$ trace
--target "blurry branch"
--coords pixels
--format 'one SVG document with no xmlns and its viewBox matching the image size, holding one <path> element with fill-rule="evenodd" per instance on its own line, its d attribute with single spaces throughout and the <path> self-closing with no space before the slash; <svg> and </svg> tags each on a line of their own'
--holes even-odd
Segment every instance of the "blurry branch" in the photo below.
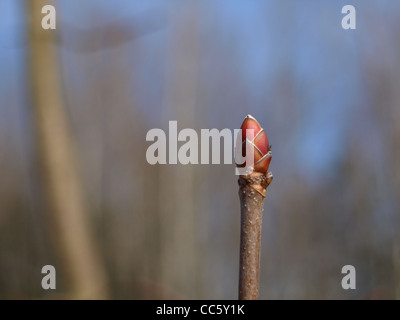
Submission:
<svg viewBox="0 0 400 320">
<path fill-rule="evenodd" d="M 43 176 L 46 200 L 48 201 L 48 218 L 55 247 L 62 263 L 63 272 L 65 272 L 67 285 L 70 290 L 71 298 L 83 298 L 94 299 L 107 297 L 105 273 L 92 236 L 88 219 L 88 212 L 85 205 L 81 178 L 79 172 L 74 142 L 66 115 L 59 78 L 57 54 L 53 44 L 54 30 L 43 30 L 41 26 L 41 8 L 50 1 L 38 0 L 28 0 L 26 4 L 31 23 L 28 30 L 30 43 L 28 54 L 30 73 L 30 80 L 33 102 L 33 119 L 38 141 L 38 152 Z"/>
<path fill-rule="evenodd" d="M 188 298 L 196 298 L 198 285 L 197 278 L 201 271 L 200 264 L 203 257 L 198 256 L 197 235 L 201 232 L 196 222 L 194 166 L 160 166 L 158 185 L 160 186 L 159 203 L 161 268 L 160 275 L 162 285 Z M 199 69 L 199 40 L 197 11 L 195 2 L 192 2 L 187 12 L 182 13 L 181 19 L 172 25 L 171 40 L 168 48 L 165 93 L 163 115 L 164 121 L 172 116 L 183 126 L 191 128 L 195 127 L 195 116 Z"/>
<path fill-rule="evenodd" d="M 61 30 L 61 34 L 57 34 L 49 40 L 59 45 L 69 51 L 79 53 L 89 53 L 121 45 L 158 31 L 166 27 L 167 23 L 165 15 L 159 8 L 152 8 L 142 12 L 138 13 L 126 18 L 121 19 L 104 25 L 88 28 L 81 28 L 74 25 L 63 20 L 57 15 L 57 28 Z M 0 44 L 0 49 L 17 49 L 25 46 L 28 40 L 23 38 L 6 40 L 10 30 L 15 30 L 22 25 L 12 25 L 0 30 L 0 36 L 3 40 Z"/>
<path fill-rule="evenodd" d="M 166 20 L 164 15 L 159 9 L 153 8 L 141 13 L 136 14 L 130 17 L 113 22 L 106 25 L 87 29 L 79 28 L 65 22 L 60 22 L 62 29 L 62 35 L 56 39 L 57 43 L 69 51 L 85 53 L 95 52 L 106 48 L 115 47 L 157 31 L 166 26 Z"/>
<path fill-rule="evenodd" d="M 392 39 L 396 37 L 400 28 L 400 23 L 392 23 L 389 33 L 385 28 L 369 28 L 368 33 L 368 44 L 373 40 L 377 48 L 385 48 L 384 53 L 378 55 L 376 50 L 373 50 L 371 55 L 365 55 L 362 61 L 363 78 L 367 88 L 368 100 L 371 104 L 372 110 L 372 115 L 377 125 L 377 131 L 381 142 L 383 152 L 379 157 L 384 163 L 383 170 L 379 174 L 385 178 L 381 184 L 384 189 L 382 193 L 385 197 L 384 199 L 389 202 L 393 202 L 393 221 L 391 221 L 391 226 L 393 234 L 391 251 L 393 270 L 393 283 L 395 299 L 400 299 L 400 222 L 398 214 L 400 210 L 400 174 L 398 167 L 400 152 L 400 128 L 398 124 L 400 119 L 400 96 L 398 88 L 398 84 L 400 80 L 399 71 L 398 55 L 400 48 L 397 41 L 393 42 Z M 375 26 L 383 21 L 375 21 Z"/>
</svg>

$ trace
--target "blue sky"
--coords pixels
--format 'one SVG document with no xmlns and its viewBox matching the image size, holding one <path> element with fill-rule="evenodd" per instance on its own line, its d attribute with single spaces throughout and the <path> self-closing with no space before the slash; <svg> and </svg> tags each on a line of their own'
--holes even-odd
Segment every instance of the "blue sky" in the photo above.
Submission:
<svg viewBox="0 0 400 320">
<path fill-rule="evenodd" d="M 368 44 L 367 33 L 362 30 L 374 12 L 388 19 L 399 16 L 400 1 L 350 1 L 356 6 L 358 30 L 346 32 L 340 28 L 341 7 L 349 1 L 228 1 L 199 1 L 200 31 L 232 47 L 232 61 L 239 70 L 252 106 L 250 110 L 256 113 L 263 113 L 272 93 L 270 85 L 284 68 L 288 68 L 299 87 L 298 92 L 302 123 L 296 130 L 297 139 L 287 143 L 287 147 L 291 147 L 306 175 L 319 175 L 330 170 L 340 156 L 340 146 L 346 143 L 346 133 L 349 127 L 357 124 L 348 115 L 351 109 L 363 104 L 364 97 L 359 67 L 359 56 Z M 18 127 L 23 126 L 22 118 L 26 109 L 24 97 L 24 28 L 22 2 L 13 0 L 1 0 L 0 5 L 0 93 L 0 126 L 11 125 Z M 183 1 L 152 1 L 60 0 L 55 3 L 61 18 L 70 23 L 83 28 L 99 24 L 90 13 L 94 12 L 111 22 L 157 6 L 166 9 L 168 13 L 179 16 Z M 150 58 L 144 60 L 138 72 L 148 74 L 138 99 L 145 101 L 150 98 L 149 83 L 163 86 Z M 149 56 L 156 57 L 159 50 L 166 49 L 166 38 L 171 30 L 157 32 L 142 40 Z M 212 59 L 203 62 L 205 66 L 214 63 Z M 14 102 L 14 106 L 5 105 L 5 100 Z M 210 24 L 215 29 L 210 31 Z"/>
</svg>

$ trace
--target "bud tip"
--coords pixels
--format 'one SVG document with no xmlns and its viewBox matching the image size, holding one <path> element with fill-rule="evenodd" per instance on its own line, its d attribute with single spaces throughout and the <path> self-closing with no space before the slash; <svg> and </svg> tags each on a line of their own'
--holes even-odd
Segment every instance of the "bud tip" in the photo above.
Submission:
<svg viewBox="0 0 400 320">
<path fill-rule="evenodd" d="M 244 118 L 247 119 L 251 119 L 256 120 L 254 117 L 249 114 Z"/>
</svg>

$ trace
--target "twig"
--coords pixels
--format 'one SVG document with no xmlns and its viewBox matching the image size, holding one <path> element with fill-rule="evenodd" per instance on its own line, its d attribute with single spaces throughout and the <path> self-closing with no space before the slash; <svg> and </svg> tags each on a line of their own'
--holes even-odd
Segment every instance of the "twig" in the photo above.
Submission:
<svg viewBox="0 0 400 320">
<path fill-rule="evenodd" d="M 258 299 L 259 293 L 259 277 L 260 255 L 262 221 L 264 198 L 263 194 L 255 190 L 261 187 L 264 191 L 272 179 L 272 174 L 268 173 L 268 177 L 263 173 L 254 172 L 249 175 L 243 175 L 239 177 L 239 193 L 241 208 L 241 223 L 240 246 L 240 260 L 239 283 L 239 300 L 254 300 Z"/>
<path fill-rule="evenodd" d="M 242 156 L 247 152 L 246 148 L 251 147 L 254 154 L 253 163 L 246 163 L 238 166 L 248 168 L 253 167 L 249 174 L 240 175 L 239 180 L 239 194 L 241 209 L 240 258 L 239 283 L 239 300 L 256 300 L 259 296 L 259 279 L 260 257 L 261 237 L 263 206 L 267 188 L 272 181 L 273 177 L 272 173 L 267 171 L 271 160 L 271 152 L 267 136 L 265 132 L 254 118 L 248 115 L 245 119 L 241 127 L 242 131 Z M 247 139 L 248 129 L 252 130 L 251 139 Z M 251 160 L 246 157 L 246 161 Z"/>
</svg>

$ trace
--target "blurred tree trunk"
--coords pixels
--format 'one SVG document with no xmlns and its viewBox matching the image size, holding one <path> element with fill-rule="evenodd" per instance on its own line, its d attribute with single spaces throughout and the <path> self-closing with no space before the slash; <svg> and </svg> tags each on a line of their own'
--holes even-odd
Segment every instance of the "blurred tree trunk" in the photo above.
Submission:
<svg viewBox="0 0 400 320">
<path fill-rule="evenodd" d="M 161 166 L 160 170 L 159 183 L 160 187 L 159 210 L 161 226 L 160 234 L 161 268 L 161 280 L 163 284 L 189 299 L 195 298 L 197 289 L 196 282 L 197 269 L 196 222 L 195 216 L 194 173 L 194 165 L 183 166 L 178 163 L 178 165 Z M 167 75 L 165 113 L 169 118 L 164 117 L 166 123 L 172 120 L 178 120 L 178 131 L 183 128 L 195 128 L 195 113 L 198 59 L 198 41 L 196 16 L 197 12 L 196 8 L 193 4 L 187 11 L 172 14 L 184 15 L 183 19 L 177 19 L 171 16 L 171 20 L 180 21 L 173 26 L 169 57 Z"/>
<path fill-rule="evenodd" d="M 400 119 L 400 111 L 399 107 L 400 99 L 400 94 L 398 88 L 398 84 L 400 80 L 399 73 L 400 69 L 398 63 L 392 63 L 398 59 L 398 54 L 400 47 L 398 43 L 392 41 L 392 37 L 388 36 L 387 29 L 370 27 L 366 32 L 370 35 L 368 42 L 374 41 L 376 47 L 388 49 L 377 60 L 376 51 L 371 52 L 371 55 L 364 55 L 361 61 L 363 76 L 367 90 L 368 101 L 371 105 L 372 109 L 372 115 L 376 128 L 372 128 L 379 137 L 380 145 L 379 152 L 376 157 L 380 168 L 376 188 L 377 198 L 382 201 L 383 207 L 388 206 L 391 212 L 389 216 L 381 215 L 380 219 L 387 229 L 387 234 L 394 234 L 390 238 L 392 271 L 393 275 L 389 280 L 393 286 L 395 299 L 400 299 L 400 218 L 399 214 L 400 208 L 400 172 L 398 169 L 398 165 L 400 153 L 400 128 L 398 124 Z M 393 30 L 399 29 L 399 24 Z M 393 33 L 389 33 L 389 35 L 396 35 Z M 382 255 L 381 250 L 378 254 Z M 381 212 L 385 212 L 384 208 Z"/>
<path fill-rule="evenodd" d="M 26 5 L 30 23 L 28 27 L 30 45 L 28 55 L 33 103 L 33 117 L 39 149 L 38 153 L 42 171 L 46 198 L 48 202 L 48 218 L 56 251 L 59 256 L 71 298 L 97 299 L 107 297 L 106 280 L 103 266 L 91 233 L 81 180 L 76 159 L 75 145 L 67 118 L 60 84 L 57 54 L 53 41 L 56 36 L 56 30 L 42 30 L 41 22 L 44 15 L 40 12 L 43 6 L 51 3 L 51 1 L 37 0 L 27 0 Z"/>
</svg>

